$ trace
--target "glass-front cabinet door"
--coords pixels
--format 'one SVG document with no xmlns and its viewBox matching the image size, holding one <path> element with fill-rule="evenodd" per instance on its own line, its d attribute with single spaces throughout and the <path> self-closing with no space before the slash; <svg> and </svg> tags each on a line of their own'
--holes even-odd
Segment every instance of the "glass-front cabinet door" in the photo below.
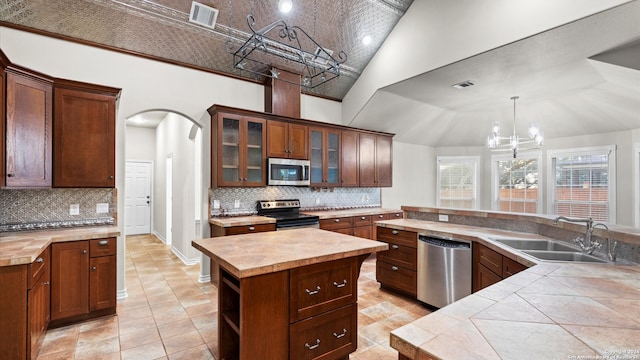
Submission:
<svg viewBox="0 0 640 360">
<path fill-rule="evenodd" d="M 218 174 L 217 179 L 217 186 L 266 186 L 265 169 L 265 160 L 266 150 L 265 146 L 266 140 L 265 124 L 264 120 L 228 114 L 218 113 L 218 152 L 217 156 L 218 162 L 216 170 Z"/>
<path fill-rule="evenodd" d="M 340 143 L 340 131 L 327 129 L 310 128 L 310 151 L 311 173 L 310 181 L 312 186 L 339 186 Z"/>
</svg>

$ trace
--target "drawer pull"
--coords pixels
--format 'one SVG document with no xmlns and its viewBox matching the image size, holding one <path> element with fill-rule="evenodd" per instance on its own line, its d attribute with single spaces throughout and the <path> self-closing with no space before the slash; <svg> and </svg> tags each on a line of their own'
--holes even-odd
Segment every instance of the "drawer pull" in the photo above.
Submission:
<svg viewBox="0 0 640 360">
<path fill-rule="evenodd" d="M 392 249 L 396 250 L 399 249 L 399 246 L 394 244 L 393 246 L 392 244 Z"/>
<path fill-rule="evenodd" d="M 363 216 L 362 215 L 361 220 L 366 220 L 366 218 L 367 217 Z"/>
<path fill-rule="evenodd" d="M 336 224 L 338 222 L 340 222 L 340 219 L 335 219 Z"/>
<path fill-rule="evenodd" d="M 399 270 L 397 266 L 392 266 L 391 269 L 393 271 L 398 271 Z"/>
<path fill-rule="evenodd" d="M 85 249 L 84 248 L 81 252 L 81 254 L 87 254 L 87 250 Z"/>
<path fill-rule="evenodd" d="M 44 261 L 45 260 L 41 257 L 38 258 L 34 261 L 37 263 L 43 263 Z"/>
<path fill-rule="evenodd" d="M 400 214 L 395 214 L 396 217 L 400 217 Z"/>
<path fill-rule="evenodd" d="M 343 328 L 342 333 L 338 334 L 334 332 L 333 335 L 335 337 L 338 339 L 344 337 L 346 335 L 347 331 L 347 330 Z"/>
<path fill-rule="evenodd" d="M 320 339 L 316 339 L 316 344 L 314 345 L 309 345 L 309 343 L 305 343 L 305 347 L 309 350 L 313 350 L 319 347 L 320 341 Z"/>
<path fill-rule="evenodd" d="M 98 244 L 102 246 L 108 245 L 109 243 L 109 241 L 107 240 L 100 240 Z"/>
<path fill-rule="evenodd" d="M 347 281 L 345 278 L 342 283 L 338 284 L 338 283 L 334 281 L 333 284 L 335 287 L 340 288 L 345 287 L 347 283 Z"/>
<path fill-rule="evenodd" d="M 398 233 L 398 231 L 397 230 L 393 230 L 392 233 L 393 235 L 397 235 Z"/>
<path fill-rule="evenodd" d="M 379 218 L 383 218 L 385 216 L 383 215 L 378 215 Z"/>
<path fill-rule="evenodd" d="M 254 231 L 255 229 L 255 227 L 251 226 L 247 229 L 250 231 Z"/>
<path fill-rule="evenodd" d="M 322 287 L 318 286 L 317 285 L 316 290 L 311 291 L 313 290 L 305 289 L 305 290 L 308 294 L 309 295 L 314 295 L 318 294 L 321 288 Z"/>
</svg>

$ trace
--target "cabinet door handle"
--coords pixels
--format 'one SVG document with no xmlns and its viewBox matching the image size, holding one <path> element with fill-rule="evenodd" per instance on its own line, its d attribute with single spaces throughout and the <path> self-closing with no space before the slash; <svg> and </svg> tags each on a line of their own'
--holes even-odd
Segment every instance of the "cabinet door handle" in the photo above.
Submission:
<svg viewBox="0 0 640 360">
<path fill-rule="evenodd" d="M 92 272 L 93 271 L 96 271 L 98 269 L 96 268 L 98 267 L 95 266 L 91 267 Z"/>
<path fill-rule="evenodd" d="M 112 180 L 114 179 L 114 176 L 109 176 L 109 179 Z"/>
<path fill-rule="evenodd" d="M 316 344 L 314 345 L 309 345 L 309 343 L 305 343 L 305 347 L 309 350 L 313 350 L 319 347 L 320 341 L 320 339 L 316 339 Z"/>
<path fill-rule="evenodd" d="M 394 244 L 393 246 L 392 244 L 392 249 L 396 250 L 399 249 L 399 246 Z"/>
<path fill-rule="evenodd" d="M 109 241 L 107 240 L 100 240 L 98 244 L 102 246 L 108 245 L 109 243 Z"/>
<path fill-rule="evenodd" d="M 87 250 L 85 249 L 84 248 L 81 252 L 81 254 L 87 254 Z"/>
<path fill-rule="evenodd" d="M 15 174 L 14 173 L 10 173 L 6 175 L 9 177 L 15 177 Z"/>
<path fill-rule="evenodd" d="M 252 226 L 247 229 L 250 231 L 254 231 L 255 229 L 256 228 Z"/>
<path fill-rule="evenodd" d="M 50 283 L 51 282 L 47 281 L 43 283 L 44 286 L 48 286 Z"/>
<path fill-rule="evenodd" d="M 333 335 L 335 337 L 338 339 L 344 337 L 346 335 L 347 331 L 347 330 L 343 328 L 342 333 L 338 334 L 334 332 Z"/>
<path fill-rule="evenodd" d="M 320 286 L 316 286 L 316 289 L 312 291 L 313 290 L 305 289 L 305 290 L 308 295 L 314 295 L 318 294 L 321 289 L 321 287 Z"/>
<path fill-rule="evenodd" d="M 44 261 L 45 260 L 41 257 L 38 258 L 34 261 L 37 263 L 43 263 Z"/>
<path fill-rule="evenodd" d="M 340 288 L 345 287 L 347 283 L 347 281 L 345 278 L 341 284 L 340 282 L 340 284 L 334 281 L 333 284 L 335 287 Z"/>
<path fill-rule="evenodd" d="M 399 270 L 397 266 L 392 266 L 391 269 L 393 271 L 398 271 Z"/>
<path fill-rule="evenodd" d="M 398 235 L 399 232 L 397 230 L 393 230 L 392 233 L 394 235 Z"/>
</svg>

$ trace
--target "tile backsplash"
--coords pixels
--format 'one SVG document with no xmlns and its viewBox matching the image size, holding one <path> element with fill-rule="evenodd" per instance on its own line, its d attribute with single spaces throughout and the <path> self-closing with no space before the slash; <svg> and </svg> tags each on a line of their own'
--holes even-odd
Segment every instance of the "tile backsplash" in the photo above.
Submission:
<svg viewBox="0 0 640 360">
<path fill-rule="evenodd" d="M 300 199 L 302 210 L 318 210 L 341 209 L 364 207 L 377 207 L 381 206 L 380 188 L 348 188 L 318 189 L 305 187 L 283 186 L 270 186 L 268 187 L 246 188 L 217 188 L 209 190 L 211 216 L 239 215 L 256 214 L 256 201 L 264 200 Z M 239 200 L 239 207 L 235 207 L 235 200 Z M 219 204 L 219 208 L 214 207 L 216 200 Z"/>
<path fill-rule="evenodd" d="M 75 188 L 73 189 L 22 189 L 0 190 L 0 232 L 51 228 L 115 224 L 115 189 L 107 188 Z M 108 213 L 96 213 L 96 206 L 99 202 L 108 204 Z M 70 208 L 71 204 L 79 204 L 79 215 L 70 215 Z"/>
</svg>

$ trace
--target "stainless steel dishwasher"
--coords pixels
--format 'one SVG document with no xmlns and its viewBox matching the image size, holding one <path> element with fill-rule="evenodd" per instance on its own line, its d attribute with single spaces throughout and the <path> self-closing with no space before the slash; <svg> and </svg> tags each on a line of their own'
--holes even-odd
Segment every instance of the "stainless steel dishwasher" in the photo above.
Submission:
<svg viewBox="0 0 640 360">
<path fill-rule="evenodd" d="M 419 235 L 417 267 L 417 299 L 427 304 L 439 308 L 443 307 L 470 294 L 472 290 L 472 259 L 471 242 L 431 236 Z"/>
</svg>

